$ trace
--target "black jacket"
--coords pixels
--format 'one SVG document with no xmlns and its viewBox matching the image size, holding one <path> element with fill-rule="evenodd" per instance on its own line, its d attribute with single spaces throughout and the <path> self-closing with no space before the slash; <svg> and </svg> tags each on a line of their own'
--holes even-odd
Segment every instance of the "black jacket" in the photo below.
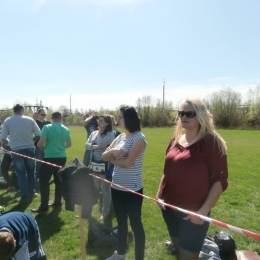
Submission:
<svg viewBox="0 0 260 260">
<path fill-rule="evenodd" d="M 82 205 L 82 218 L 87 218 L 91 217 L 93 205 L 97 203 L 98 196 L 98 192 L 94 184 L 93 177 L 89 175 L 90 171 L 77 157 L 67 164 L 64 168 L 60 169 L 57 175 L 60 180 L 61 184 L 61 189 L 65 202 L 65 209 L 70 211 L 74 211 L 75 204 L 78 205 Z"/>
</svg>

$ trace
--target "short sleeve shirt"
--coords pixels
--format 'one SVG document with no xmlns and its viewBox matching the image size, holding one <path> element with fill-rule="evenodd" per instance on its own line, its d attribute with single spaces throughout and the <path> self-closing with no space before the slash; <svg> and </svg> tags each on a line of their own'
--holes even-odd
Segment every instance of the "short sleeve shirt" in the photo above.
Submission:
<svg viewBox="0 0 260 260">
<path fill-rule="evenodd" d="M 128 138 L 125 138 L 125 134 L 121 134 L 116 138 L 114 147 L 115 147 L 119 148 L 123 150 L 127 153 L 130 151 L 133 144 L 135 140 L 142 139 L 145 143 L 145 147 L 143 150 L 139 155 L 131 166 L 127 168 L 123 168 L 116 166 L 114 167 L 114 171 L 112 176 L 113 182 L 121 186 L 125 187 L 134 191 L 140 190 L 143 186 L 142 179 L 142 167 L 143 157 L 146 146 L 146 139 L 143 133 L 139 132 L 137 132 L 132 136 Z M 123 190 L 123 189 L 115 185 L 111 185 L 115 189 Z M 122 159 L 124 159 L 123 156 Z"/>
<path fill-rule="evenodd" d="M 66 141 L 70 139 L 71 139 L 70 132 L 70 130 L 62 124 L 60 123 L 54 122 L 51 124 L 45 125 L 42 130 L 41 133 L 41 137 L 45 137 L 46 139 L 45 145 L 44 148 L 44 158 L 65 158 L 66 156 L 66 151 L 65 153 L 66 145 Z"/>
<path fill-rule="evenodd" d="M 221 155 L 217 142 L 212 135 L 208 134 L 203 138 L 190 146 L 185 148 L 178 143 L 173 147 L 171 149 L 171 141 L 167 150 L 164 168 L 164 178 L 162 194 L 165 202 L 170 204 L 190 210 L 194 210 L 197 211 L 205 201 L 212 186 L 215 182 L 220 181 L 224 192 L 228 185 L 227 180 L 228 176 L 227 157 L 226 155 Z"/>
</svg>

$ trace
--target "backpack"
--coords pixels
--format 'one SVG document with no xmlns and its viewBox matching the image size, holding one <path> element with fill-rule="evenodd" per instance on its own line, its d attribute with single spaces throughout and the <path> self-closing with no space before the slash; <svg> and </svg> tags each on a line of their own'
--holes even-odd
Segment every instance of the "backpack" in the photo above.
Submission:
<svg viewBox="0 0 260 260">
<path fill-rule="evenodd" d="M 102 224 L 98 222 L 94 222 L 90 227 L 89 229 L 88 236 L 88 244 L 95 247 L 98 246 L 116 246 L 118 242 L 118 237 L 117 233 L 118 231 L 117 227 L 112 228 L 106 227 Z"/>
<path fill-rule="evenodd" d="M 198 259 L 201 260 L 219 260 L 220 258 L 218 245 L 209 237 L 205 237 Z"/>
<path fill-rule="evenodd" d="M 111 163 L 109 163 L 108 170 L 106 172 L 106 179 L 110 181 L 112 181 L 112 176 L 114 168 L 114 165 Z M 119 135 L 122 133 L 117 130 L 115 128 L 113 131 L 115 138 Z"/>
<path fill-rule="evenodd" d="M 112 181 L 112 176 L 114 168 L 114 164 L 113 164 L 109 162 L 108 171 L 106 172 L 106 176 L 105 176 L 107 180 Z"/>
<path fill-rule="evenodd" d="M 113 129 L 113 131 L 115 138 L 119 135 L 122 133 L 117 130 L 118 129 Z"/>
<path fill-rule="evenodd" d="M 218 231 L 220 232 L 215 232 L 214 234 L 210 236 L 218 246 L 219 248 L 219 252 L 221 257 L 230 257 L 233 255 L 235 255 L 236 245 L 234 240 L 232 236 L 226 232 L 222 231 Z"/>
</svg>

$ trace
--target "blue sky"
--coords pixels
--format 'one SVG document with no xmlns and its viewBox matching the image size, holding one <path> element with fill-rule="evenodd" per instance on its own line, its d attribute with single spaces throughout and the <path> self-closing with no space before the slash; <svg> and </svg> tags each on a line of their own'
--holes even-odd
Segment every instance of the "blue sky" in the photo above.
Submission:
<svg viewBox="0 0 260 260">
<path fill-rule="evenodd" d="M 244 1 L 238 0 L 132 0 L 0 0 L 0 78 L 1 96 L 0 107 L 11 107 L 17 102 L 33 104 L 42 100 L 43 105 L 56 109 L 63 105 L 72 108 L 85 109 L 114 108 L 122 104 L 135 105 L 137 98 L 147 95 L 163 100 L 163 82 L 165 78 L 165 100 L 176 104 L 188 97 L 196 97 L 203 98 L 207 95 L 228 86 L 245 96 L 246 92 L 260 83 L 260 32 L 259 0 Z"/>
</svg>

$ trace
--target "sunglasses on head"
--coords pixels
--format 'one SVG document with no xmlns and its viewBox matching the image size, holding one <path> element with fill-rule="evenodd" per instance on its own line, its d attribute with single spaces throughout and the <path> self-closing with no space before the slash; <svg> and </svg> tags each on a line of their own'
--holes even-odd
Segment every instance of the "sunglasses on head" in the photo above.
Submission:
<svg viewBox="0 0 260 260">
<path fill-rule="evenodd" d="M 41 114 L 41 116 L 46 116 L 46 114 Z"/>
<path fill-rule="evenodd" d="M 183 111 L 178 111 L 178 115 L 179 117 L 183 117 L 185 114 L 187 118 L 194 118 L 196 116 L 196 112 L 192 111 L 185 111 L 187 112 Z"/>
</svg>

